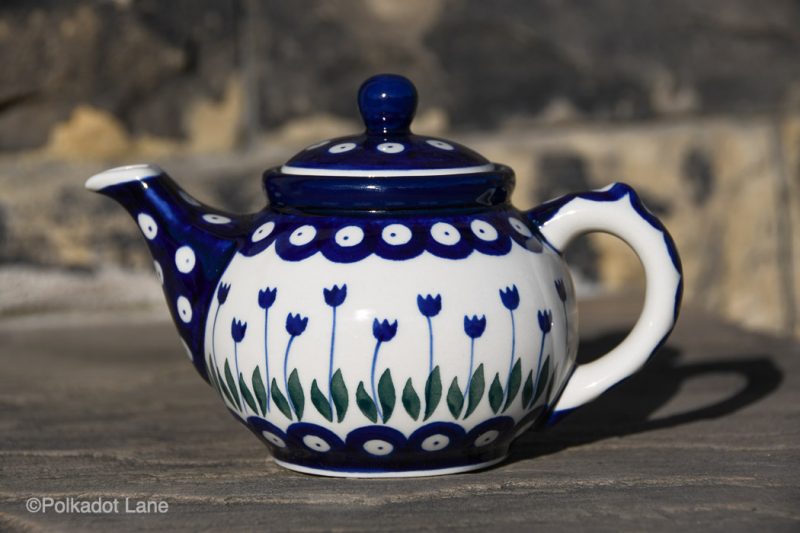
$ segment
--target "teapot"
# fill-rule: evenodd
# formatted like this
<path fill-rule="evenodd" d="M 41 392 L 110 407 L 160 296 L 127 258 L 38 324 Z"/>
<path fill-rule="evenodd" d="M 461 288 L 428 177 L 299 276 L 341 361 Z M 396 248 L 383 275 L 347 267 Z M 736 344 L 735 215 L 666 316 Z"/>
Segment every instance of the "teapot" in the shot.
<path fill-rule="evenodd" d="M 236 215 L 205 205 L 186 193 L 159 167 L 147 164 L 115 168 L 90 177 L 85 186 L 118 201 L 136 221 L 147 244 L 171 314 L 190 360 L 232 413 L 268 447 L 276 463 L 291 470 L 327 476 L 360 477 L 428 476 L 482 469 L 503 461 L 513 439 L 529 429 L 547 426 L 637 371 L 667 338 L 677 318 L 682 292 L 682 270 L 675 244 L 662 223 L 647 210 L 631 186 L 616 182 L 602 189 L 566 195 L 524 212 L 510 205 L 515 172 L 453 141 L 411 134 L 410 127 L 417 105 L 417 88 L 403 76 L 384 74 L 366 80 L 357 94 L 365 129 L 364 133 L 319 142 L 305 148 L 285 164 L 265 171 L 262 178 L 269 204 L 256 214 Z M 587 232 L 607 232 L 627 242 L 642 262 L 647 279 L 643 310 L 631 332 L 617 347 L 593 362 L 576 365 L 578 321 L 574 285 L 562 252 L 572 239 Z"/>

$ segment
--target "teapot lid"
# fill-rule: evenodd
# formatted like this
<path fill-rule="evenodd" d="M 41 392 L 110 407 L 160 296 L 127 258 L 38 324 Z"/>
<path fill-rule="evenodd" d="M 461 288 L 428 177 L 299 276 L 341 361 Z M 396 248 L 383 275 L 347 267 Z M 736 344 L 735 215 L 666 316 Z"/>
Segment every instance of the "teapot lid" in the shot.
<path fill-rule="evenodd" d="M 392 74 L 381 74 L 370 78 L 361 85 L 358 94 L 358 106 L 366 129 L 362 134 L 336 138 L 313 144 L 292 157 L 285 165 L 265 172 L 265 186 L 272 206 L 304 208 L 325 207 L 316 204 L 326 204 L 328 208 L 366 208 L 374 210 L 411 208 L 420 206 L 439 207 L 469 203 L 486 206 L 504 202 L 513 187 L 513 173 L 506 167 L 492 163 L 476 152 L 458 143 L 411 133 L 410 126 L 417 107 L 417 92 L 412 82 L 403 76 Z"/>
<path fill-rule="evenodd" d="M 412 171 L 435 175 L 490 171 L 490 162 L 479 154 L 459 144 L 435 138 L 415 135 L 410 132 L 410 126 L 417 107 L 417 91 L 411 81 L 401 75 L 383 74 L 372 77 L 363 83 L 358 92 L 358 105 L 366 130 L 363 134 L 332 139 L 311 145 L 293 157 L 281 168 L 285 174 L 319 175 L 361 175 L 378 177 L 405 174 Z"/>

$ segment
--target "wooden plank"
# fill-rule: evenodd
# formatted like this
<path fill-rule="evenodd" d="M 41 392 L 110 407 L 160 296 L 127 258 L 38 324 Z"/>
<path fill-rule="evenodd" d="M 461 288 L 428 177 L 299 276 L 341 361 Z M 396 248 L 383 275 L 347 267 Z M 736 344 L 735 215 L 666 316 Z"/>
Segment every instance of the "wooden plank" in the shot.
<path fill-rule="evenodd" d="M 487 471 L 436 478 L 389 480 L 343 480 L 306 476 L 281 469 L 270 461 L 266 449 L 232 418 L 188 364 L 171 325 L 162 322 L 0 330 L 0 529 L 23 530 L 223 530 L 362 531 L 448 530 L 469 531 L 560 529 L 627 531 L 692 529 L 738 531 L 799 529 L 800 517 L 800 349 L 796 342 L 746 332 L 691 309 L 685 312 L 672 338 L 643 371 L 547 431 L 523 435 L 514 445 L 509 462 Z M 590 360 L 617 343 L 635 317 L 640 304 L 634 299 L 604 299 L 581 304 L 582 357 Z M 24 502 L 30 497 L 162 500 L 170 510 L 160 515 L 27 513 Z"/>

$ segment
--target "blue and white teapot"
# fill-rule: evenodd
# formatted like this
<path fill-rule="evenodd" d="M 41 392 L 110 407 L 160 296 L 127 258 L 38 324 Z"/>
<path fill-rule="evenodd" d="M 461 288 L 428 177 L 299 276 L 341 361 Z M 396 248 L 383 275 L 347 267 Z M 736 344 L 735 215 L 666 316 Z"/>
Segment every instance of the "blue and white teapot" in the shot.
<path fill-rule="evenodd" d="M 422 476 L 478 470 L 504 460 L 512 440 L 532 426 L 540 426 L 591 400 L 640 368 L 671 331 L 678 312 L 682 285 L 681 263 L 670 235 L 627 185 L 616 183 L 601 190 L 571 194 L 523 213 L 509 204 L 515 173 L 454 142 L 411 134 L 409 127 L 416 108 L 416 88 L 402 76 L 378 75 L 364 82 L 357 99 L 366 128 L 363 134 L 316 143 L 262 176 L 270 205 L 254 215 L 238 216 L 203 205 L 178 187 L 160 168 L 146 164 L 112 169 L 90 178 L 85 185 L 120 202 L 138 223 L 150 249 L 173 319 L 197 370 L 219 394 L 228 409 L 267 445 L 278 464 L 301 472 L 333 476 Z M 573 284 L 561 252 L 576 235 L 593 231 L 608 232 L 626 241 L 641 258 L 647 277 L 644 311 L 629 336 L 615 349 L 592 363 L 576 367 L 577 321 Z"/>

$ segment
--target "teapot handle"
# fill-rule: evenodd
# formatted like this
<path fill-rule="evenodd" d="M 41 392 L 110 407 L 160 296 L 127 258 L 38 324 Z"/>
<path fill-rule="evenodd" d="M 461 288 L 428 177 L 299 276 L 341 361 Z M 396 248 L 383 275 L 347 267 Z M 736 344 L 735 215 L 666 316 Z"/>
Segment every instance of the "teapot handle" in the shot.
<path fill-rule="evenodd" d="M 671 332 L 678 315 L 683 288 L 681 262 L 673 240 L 661 222 L 647 210 L 634 190 L 626 184 L 614 183 L 603 189 L 564 196 L 541 205 L 527 213 L 550 245 L 560 253 L 576 236 L 591 232 L 605 232 L 620 238 L 628 244 L 640 259 L 646 275 L 646 293 L 642 312 L 631 332 L 619 345 L 595 361 L 576 367 L 553 409 L 550 422 L 554 422 L 570 411 L 594 399 L 611 387 L 640 369 Z"/>

